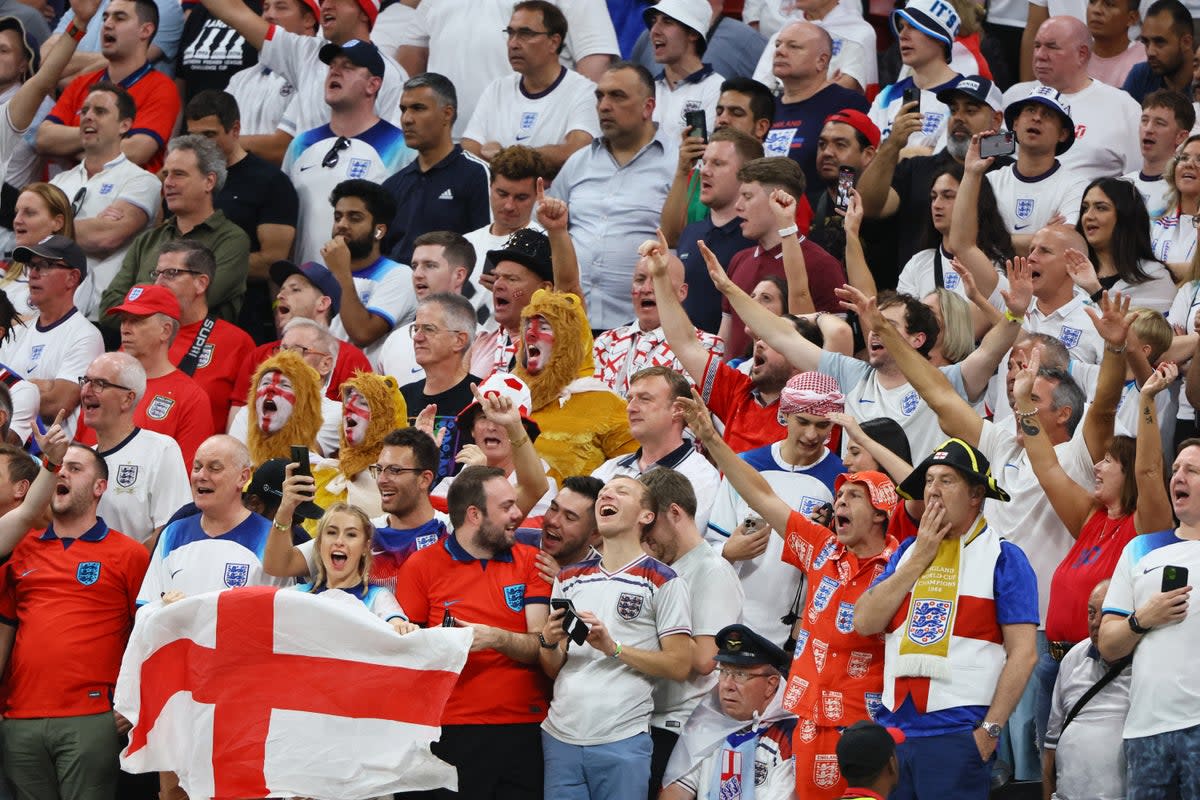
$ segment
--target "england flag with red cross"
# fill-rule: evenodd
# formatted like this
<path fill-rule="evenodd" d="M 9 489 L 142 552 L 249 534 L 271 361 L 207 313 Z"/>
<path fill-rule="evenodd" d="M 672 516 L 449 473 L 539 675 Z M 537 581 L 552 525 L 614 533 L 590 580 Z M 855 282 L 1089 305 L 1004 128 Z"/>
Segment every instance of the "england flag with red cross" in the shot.
<path fill-rule="evenodd" d="M 441 714 L 466 660 L 473 634 L 470 628 L 421 630 L 402 636 L 347 594 L 348 603 L 295 590 L 255 587 L 194 596 L 157 609 L 143 608 L 126 650 L 115 693 L 115 709 L 133 723 L 129 743 L 121 755 L 121 767 L 129 772 L 175 771 L 189 797 L 219 800 L 254 797 L 362 798 L 395 792 L 457 787 L 456 771 L 430 753 L 429 742 L 439 739 Z"/>

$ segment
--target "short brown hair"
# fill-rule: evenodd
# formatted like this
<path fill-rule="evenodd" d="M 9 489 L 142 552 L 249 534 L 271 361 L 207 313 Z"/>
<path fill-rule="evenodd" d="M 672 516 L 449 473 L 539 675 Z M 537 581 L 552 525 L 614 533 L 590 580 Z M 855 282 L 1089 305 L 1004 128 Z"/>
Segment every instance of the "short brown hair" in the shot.
<path fill-rule="evenodd" d="M 490 163 L 491 178 L 493 182 L 498 175 L 514 181 L 540 177 L 545 178 L 549 177 L 550 171 L 542 155 L 533 149 L 520 145 L 515 145 L 501 149 L 493 158 Z"/>
<path fill-rule="evenodd" d="M 469 274 L 474 268 L 477 256 L 474 246 L 462 235 L 452 231 L 441 230 L 428 232 L 420 235 L 414 241 L 414 249 L 419 246 L 431 245 L 443 247 L 443 255 L 449 265 L 453 267 L 465 267 Z"/>
<path fill-rule="evenodd" d="M 799 202 L 806 190 L 806 181 L 803 171 L 798 163 L 787 157 L 766 157 L 752 160 L 746 163 L 738 170 L 737 179 L 744 183 L 752 182 L 761 184 L 766 187 L 783 189 Z"/>
<path fill-rule="evenodd" d="M 727 141 L 733 143 L 735 150 L 744 162 L 749 162 L 763 157 L 764 149 L 761 141 L 746 132 L 730 127 L 716 129 L 709 137 L 709 142 Z"/>
<path fill-rule="evenodd" d="M 630 386 L 637 382 L 655 377 L 661 377 L 666 382 L 674 397 L 691 398 L 691 384 L 679 373 L 664 366 L 652 366 L 643 369 L 634 374 L 629 381 Z"/>

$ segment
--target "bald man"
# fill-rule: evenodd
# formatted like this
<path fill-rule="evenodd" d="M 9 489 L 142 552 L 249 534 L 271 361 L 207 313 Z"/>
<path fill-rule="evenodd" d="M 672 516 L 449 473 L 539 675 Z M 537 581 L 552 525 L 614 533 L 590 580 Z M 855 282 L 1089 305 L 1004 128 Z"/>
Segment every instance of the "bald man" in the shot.
<path fill-rule="evenodd" d="M 631 377 L 647 367 L 664 366 L 683 374 L 684 368 L 672 351 L 661 326 L 653 279 L 643 261 L 639 260 L 634 272 L 631 289 L 634 321 L 626 325 L 606 331 L 594 340 L 594 354 L 597 367 L 596 376 L 622 397 L 627 397 Z M 688 291 L 682 261 L 672 253 L 668 263 L 668 273 L 673 296 L 681 303 L 686 299 Z M 724 355 L 724 342 L 716 335 L 694 328 L 699 344 L 708 354 L 720 357 Z"/>
<path fill-rule="evenodd" d="M 271 521 L 246 509 L 241 502 L 241 490 L 251 476 L 251 459 L 246 445 L 229 435 L 220 434 L 208 438 L 197 448 L 190 476 L 193 501 L 202 513 L 171 522 L 162 530 L 137 601 L 140 606 L 157 600 L 174 591 L 186 596 L 238 587 L 261 585 L 283 585 L 263 572 L 261 559 L 271 528 Z"/>
<path fill-rule="evenodd" d="M 779 32 L 773 63 L 773 73 L 783 86 L 782 95 L 776 103 L 774 118 L 764 144 L 765 156 L 786 156 L 797 162 L 804 171 L 808 193 L 812 202 L 823 186 L 816 168 L 817 140 L 825 121 L 831 114 L 844 109 L 854 109 L 866 113 L 870 108 L 863 94 L 831 82 L 827 77 L 829 63 L 832 56 L 833 42 L 828 32 L 813 23 L 800 21 L 790 24 Z"/>
<path fill-rule="evenodd" d="M 1027 332 L 1054 335 L 1067 347 L 1072 359 L 1098 365 L 1102 357 L 1104 344 L 1085 311 L 1085 306 L 1090 304 L 1087 294 L 1076 287 L 1067 269 L 1066 251 L 1071 248 L 1087 254 L 1087 242 L 1074 227 L 1065 224 L 1042 227 L 1032 238 L 1027 260 L 1033 275 L 1033 289 L 1034 301 L 1028 311 L 1022 326 Z"/>
<path fill-rule="evenodd" d="M 1064 169 L 1087 182 L 1100 177 L 1121 175 L 1140 167 L 1140 106 L 1127 93 L 1089 77 L 1087 69 L 1091 53 L 1091 37 L 1086 25 L 1080 20 L 1068 15 L 1048 18 L 1038 29 L 1033 44 L 1032 68 L 1034 80 L 1013 85 L 1004 94 L 1005 106 L 1028 97 L 1031 91 L 1040 86 L 1047 86 L 1059 92 L 1061 102 L 1068 107 L 1075 126 L 1075 140 L 1070 149 L 1059 157 Z"/>

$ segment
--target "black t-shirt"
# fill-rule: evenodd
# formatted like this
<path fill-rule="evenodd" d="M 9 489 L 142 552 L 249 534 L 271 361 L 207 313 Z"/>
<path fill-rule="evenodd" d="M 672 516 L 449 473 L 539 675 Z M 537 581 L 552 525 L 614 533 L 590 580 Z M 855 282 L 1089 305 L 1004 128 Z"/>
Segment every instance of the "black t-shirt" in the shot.
<path fill-rule="evenodd" d="M 905 262 L 896 263 L 897 222 L 895 216 L 884 219 L 864 219 L 861 226 L 860 236 L 866 260 L 878 289 L 882 290 L 895 288 L 900 270 Z M 817 243 L 839 261 L 845 264 L 845 241 L 844 218 L 836 213 L 832 199 L 827 191 L 820 195 L 814 207 L 809 239 Z"/>
<path fill-rule="evenodd" d="M 251 240 L 251 253 L 261 248 L 257 236 L 257 226 L 264 224 L 276 224 L 296 227 L 298 214 L 298 197 L 292 183 L 280 169 L 254 154 L 249 153 L 229 169 L 226 182 L 215 202 L 216 208 L 224 212 L 229 219 L 243 229 Z"/>
<path fill-rule="evenodd" d="M 721 322 L 723 297 L 713 284 L 708 274 L 707 266 L 697 244 L 702 239 L 726 270 L 737 253 L 756 244 L 741 234 L 741 218 L 737 217 L 722 226 L 714 226 L 710 216 L 703 220 L 691 223 L 681 232 L 677 245 L 677 253 L 684 265 L 688 293 L 683 303 L 684 308 L 694 325 L 702 330 L 713 334 L 717 334 Z"/>
<path fill-rule="evenodd" d="M 184 105 L 199 92 L 208 89 L 224 90 L 233 74 L 258 62 L 258 52 L 242 36 L 223 22 L 211 16 L 205 7 L 196 2 L 185 21 L 176 58 L 176 76 L 186 82 L 186 96 L 182 98 Z M 256 15 L 261 15 L 261 0 L 243 0 Z"/>
<path fill-rule="evenodd" d="M 435 430 L 444 428 L 445 432 L 440 447 L 439 477 L 454 474 L 456 465 L 454 459 L 460 447 L 459 434 L 457 427 L 457 415 L 475 400 L 469 386 L 483 382 L 478 377 L 468 374 L 462 381 L 448 389 L 435 395 L 429 395 L 425 393 L 426 378 L 401 386 L 400 390 L 405 400 L 410 423 L 430 404 L 436 405 L 437 409 Z"/>
<path fill-rule="evenodd" d="M 806 193 L 812 203 L 824 187 L 816 168 L 815 162 L 819 135 L 827 117 L 836 112 L 845 109 L 853 109 L 866 113 L 871 106 L 862 94 L 836 84 L 831 84 L 804 101 L 793 103 L 776 102 L 774 118 L 764 144 L 767 156 L 787 156 L 798 163 L 804 171 L 806 182 Z"/>

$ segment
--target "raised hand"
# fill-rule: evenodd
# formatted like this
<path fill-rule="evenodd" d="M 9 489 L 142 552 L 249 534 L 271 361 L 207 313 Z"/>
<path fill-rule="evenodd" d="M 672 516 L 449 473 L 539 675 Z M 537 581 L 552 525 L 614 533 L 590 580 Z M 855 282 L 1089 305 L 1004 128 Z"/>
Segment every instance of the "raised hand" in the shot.
<path fill-rule="evenodd" d="M 919 100 L 902 108 L 900 112 L 893 121 L 889 139 L 894 139 L 899 147 L 903 147 L 907 145 L 910 136 L 921 131 L 924 123 Z"/>
<path fill-rule="evenodd" d="M 1024 257 L 1017 257 L 1011 260 L 1006 261 L 1006 269 L 1009 286 L 1008 290 L 1001 290 L 1001 294 L 1009 311 L 1016 316 L 1025 316 L 1033 300 L 1032 269 Z"/>
<path fill-rule="evenodd" d="M 474 444 L 466 444 L 461 447 L 455 458 L 456 463 L 466 466 L 484 466 L 487 462 L 486 457 L 480 448 Z"/>
<path fill-rule="evenodd" d="M 969 269 L 955 256 L 951 262 L 951 266 L 954 272 L 958 275 L 963 286 L 964 291 L 968 297 L 972 296 L 978 291 L 978 287 L 973 275 Z"/>
<path fill-rule="evenodd" d="M 316 489 L 314 477 L 307 475 L 294 473 L 300 466 L 295 463 L 289 463 L 285 468 L 285 479 L 282 485 L 282 497 L 275 515 L 275 519 L 293 520 L 296 508 L 303 503 L 313 499 Z"/>
<path fill-rule="evenodd" d="M 88 23 L 95 15 L 101 0 L 70 0 L 70 6 L 75 15 L 76 23 L 79 28 L 86 28 Z"/>
<path fill-rule="evenodd" d="M 672 410 L 682 414 L 688 426 L 700 441 L 705 442 L 719 438 L 715 428 L 712 423 L 709 411 L 697 391 L 693 388 L 691 398 L 675 398 Z"/>
<path fill-rule="evenodd" d="M 1120 292 L 1116 292 L 1111 296 L 1105 290 L 1099 304 L 1100 314 L 1085 304 L 1084 309 L 1092 321 L 1097 331 L 1109 347 L 1115 350 L 1122 350 L 1125 346 L 1130 326 L 1137 315 L 1130 312 L 1130 296 L 1122 296 Z"/>
<path fill-rule="evenodd" d="M 513 402 L 510 398 L 497 393 L 482 394 L 477 384 L 471 383 L 470 388 L 487 419 L 499 425 L 506 430 L 522 424 L 519 408 Z"/>
<path fill-rule="evenodd" d="M 639 254 L 652 277 L 665 277 L 668 273 L 667 267 L 669 252 L 669 247 L 661 228 L 656 230 L 657 238 L 643 242 L 638 249 Z"/>
<path fill-rule="evenodd" d="M 843 412 L 829 412 L 824 416 L 836 425 L 840 426 L 851 439 L 860 444 L 867 438 L 864 433 L 859 423 L 855 418 L 848 414 Z"/>
<path fill-rule="evenodd" d="M 888 322 L 879 311 L 875 297 L 869 297 L 860 290 L 846 283 L 840 288 L 834 290 L 843 308 L 856 313 L 865 332 L 879 331 Z"/>
<path fill-rule="evenodd" d="M 536 181 L 536 217 L 549 236 L 551 232 L 567 230 L 569 223 L 568 205 L 563 200 L 545 195 L 543 179 L 539 177 Z"/>
<path fill-rule="evenodd" d="M 941 502 L 933 501 L 927 501 L 919 525 L 916 541 L 912 547 L 913 553 L 912 558 L 915 564 L 923 564 L 925 569 L 932 563 L 941 543 L 951 531 L 951 525 L 946 519 L 946 508 Z"/>
<path fill-rule="evenodd" d="M 677 174 L 683 178 L 688 178 L 695 165 L 703 156 L 708 143 L 703 140 L 707 137 L 694 136 L 690 135 L 691 127 L 689 126 L 683 133 L 680 141 L 677 166 Z"/>
<path fill-rule="evenodd" d="M 700 252 L 705 262 L 711 280 L 715 288 L 724 295 L 736 285 L 729 277 L 725 269 L 720 263 L 716 256 L 701 238 L 698 242 Z"/>
<path fill-rule="evenodd" d="M 776 188 L 769 196 L 769 204 L 779 228 L 786 228 L 795 224 L 795 217 L 797 210 L 796 199 L 782 189 Z"/>
<path fill-rule="evenodd" d="M 414 427 L 432 437 L 440 449 L 446 431 L 444 427 L 435 431 L 437 408 L 436 404 L 428 404 L 417 416 L 414 421 Z"/>
<path fill-rule="evenodd" d="M 66 410 L 60 410 L 55 419 L 45 434 L 39 434 L 37 426 L 33 427 L 32 434 L 34 439 L 41 451 L 52 465 L 61 465 L 70 444 L 70 438 L 63 429 L 62 424 L 66 414 Z"/>
<path fill-rule="evenodd" d="M 846 210 L 837 212 L 844 216 L 843 225 L 846 236 L 855 238 L 859 236 L 864 215 L 860 194 L 852 187 L 849 191 L 849 198 Z"/>
<path fill-rule="evenodd" d="M 1179 367 L 1173 362 L 1166 361 L 1161 363 L 1155 368 L 1142 386 L 1141 394 L 1151 398 L 1157 395 L 1172 384 L 1179 377 Z"/>
<path fill-rule="evenodd" d="M 335 236 L 324 244 L 321 249 L 322 259 L 325 265 L 335 276 L 339 274 L 349 275 L 351 273 L 350 266 L 351 257 L 345 238 L 341 236 Z"/>
<path fill-rule="evenodd" d="M 1032 404 L 1032 397 L 1033 384 L 1039 372 L 1042 353 L 1042 345 L 1035 345 L 1031 350 L 1026 361 L 1022 362 L 1014 377 L 1013 394 L 1017 401 L 1023 401 L 1027 404 Z"/>
<path fill-rule="evenodd" d="M 964 160 L 964 171 L 981 176 L 989 169 L 995 159 L 991 157 L 985 159 L 980 156 L 980 140 L 995 133 L 993 129 L 972 136 Z"/>
<path fill-rule="evenodd" d="M 1074 248 L 1067 248 L 1064 254 L 1066 269 L 1073 282 L 1089 294 L 1093 294 L 1102 288 L 1094 266 L 1086 254 Z"/>

